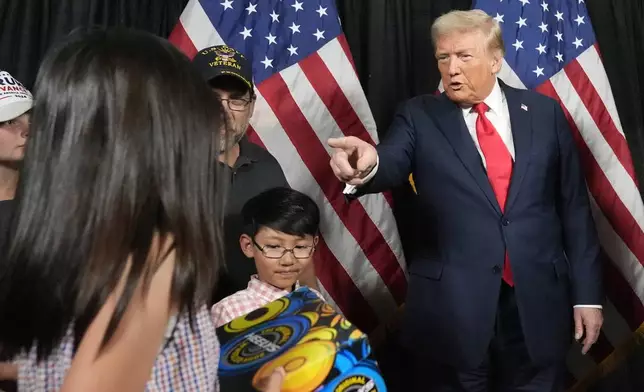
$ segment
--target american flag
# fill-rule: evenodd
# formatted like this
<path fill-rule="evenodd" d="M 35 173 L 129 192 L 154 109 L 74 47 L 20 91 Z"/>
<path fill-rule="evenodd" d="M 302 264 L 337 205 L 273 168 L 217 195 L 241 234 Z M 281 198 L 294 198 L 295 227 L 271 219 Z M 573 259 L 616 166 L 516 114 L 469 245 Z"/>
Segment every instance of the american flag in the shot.
<path fill-rule="evenodd" d="M 375 123 L 353 65 L 352 59 L 333 0 L 190 0 L 169 39 L 191 58 L 200 50 L 213 45 L 226 44 L 240 51 L 252 62 L 257 99 L 249 136 L 251 140 L 265 147 L 279 161 L 291 186 L 311 196 L 320 207 L 322 216 L 321 239 L 315 262 L 316 272 L 325 296 L 359 327 L 367 332 L 391 318 L 404 300 L 407 285 L 404 256 L 388 194 L 371 195 L 346 204 L 343 194 L 343 186 L 334 176 L 329 166 L 330 150 L 326 143 L 327 138 L 352 135 L 376 144 L 378 140 Z"/>
<path fill-rule="evenodd" d="M 604 270 L 607 299 L 604 305 L 605 324 L 601 336 L 589 356 L 582 356 L 578 348 L 572 349 L 567 361 L 571 379 L 581 380 L 604 358 L 644 322 L 644 206 L 639 192 L 633 164 L 584 0 L 477 0 L 472 8 L 482 9 L 498 21 L 502 29 L 506 50 L 505 60 L 500 76 L 506 83 L 516 88 L 533 89 L 559 101 L 571 126 L 584 168 L 595 220 L 605 258 Z"/>

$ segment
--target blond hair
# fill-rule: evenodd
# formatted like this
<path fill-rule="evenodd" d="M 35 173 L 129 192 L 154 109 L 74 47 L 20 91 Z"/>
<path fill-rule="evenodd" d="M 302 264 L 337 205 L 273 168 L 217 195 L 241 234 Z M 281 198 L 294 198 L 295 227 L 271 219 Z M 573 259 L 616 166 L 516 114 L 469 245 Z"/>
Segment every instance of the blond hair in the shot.
<path fill-rule="evenodd" d="M 498 51 L 504 56 L 505 50 L 500 26 L 497 21 L 482 10 L 475 9 L 465 11 L 459 10 L 450 11 L 436 19 L 431 28 L 432 41 L 435 47 L 439 37 L 455 33 L 459 33 L 479 31 L 486 37 L 487 50 Z"/>

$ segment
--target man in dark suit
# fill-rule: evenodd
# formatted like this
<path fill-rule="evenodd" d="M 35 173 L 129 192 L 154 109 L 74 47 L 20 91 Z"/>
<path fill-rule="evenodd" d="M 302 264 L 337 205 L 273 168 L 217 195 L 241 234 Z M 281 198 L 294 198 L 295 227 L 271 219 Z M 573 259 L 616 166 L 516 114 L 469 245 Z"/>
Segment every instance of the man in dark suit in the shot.
<path fill-rule="evenodd" d="M 504 50 L 499 24 L 481 10 L 449 12 L 436 20 L 431 31 L 445 92 L 439 96 L 419 96 L 405 103 L 398 112 L 385 139 L 376 148 L 354 137 L 328 140 L 335 150 L 330 164 L 339 179 L 348 184 L 345 193 L 358 195 L 379 192 L 404 182 L 412 171 L 418 194 L 418 216 L 425 231 L 421 245 L 409 264 L 410 281 L 403 324 L 403 343 L 414 352 L 409 391 L 561 391 L 565 357 L 574 334 L 586 353 L 596 340 L 603 320 L 601 306 L 603 299 L 598 241 L 590 210 L 585 182 L 569 127 L 558 102 L 537 93 L 508 87 L 496 77 L 502 65 Z"/>

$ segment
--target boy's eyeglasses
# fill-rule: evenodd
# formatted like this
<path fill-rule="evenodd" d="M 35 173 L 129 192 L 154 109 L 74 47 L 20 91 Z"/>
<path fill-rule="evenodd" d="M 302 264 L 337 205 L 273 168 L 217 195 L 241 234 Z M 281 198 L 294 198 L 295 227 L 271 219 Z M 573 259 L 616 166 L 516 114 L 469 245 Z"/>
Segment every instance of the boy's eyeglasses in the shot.
<path fill-rule="evenodd" d="M 262 253 L 266 258 L 273 259 L 280 259 L 288 252 L 292 253 L 296 259 L 305 259 L 311 256 L 315 248 L 314 246 L 297 246 L 293 248 L 289 249 L 281 246 L 266 246 L 262 247 L 252 238 L 253 243 Z"/>

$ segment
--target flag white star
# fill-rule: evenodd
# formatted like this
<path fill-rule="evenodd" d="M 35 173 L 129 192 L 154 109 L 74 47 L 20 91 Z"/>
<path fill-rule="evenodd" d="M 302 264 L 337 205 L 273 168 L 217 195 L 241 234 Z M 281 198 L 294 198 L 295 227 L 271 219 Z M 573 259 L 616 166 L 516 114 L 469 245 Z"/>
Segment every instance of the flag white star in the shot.
<path fill-rule="evenodd" d="M 544 54 L 546 51 L 546 46 L 544 46 L 544 45 L 540 43 L 536 49 L 540 54 Z"/>
<path fill-rule="evenodd" d="M 559 52 L 557 52 L 556 56 L 555 56 L 559 62 L 563 62 L 563 55 Z"/>
<path fill-rule="evenodd" d="M 269 43 L 269 47 L 272 44 L 276 44 L 276 36 L 273 36 L 269 31 L 269 35 L 265 37 L 268 41 Z"/>
<path fill-rule="evenodd" d="M 561 32 L 557 31 L 557 33 L 555 35 L 558 41 L 563 41 L 562 34 Z"/>
<path fill-rule="evenodd" d="M 522 4 L 524 7 L 526 4 L 530 4 L 529 0 L 519 0 Z"/>
<path fill-rule="evenodd" d="M 298 55 L 297 51 L 298 49 L 299 48 L 295 47 L 291 44 L 287 49 L 290 53 L 290 56 L 294 55 Z"/>
<path fill-rule="evenodd" d="M 244 40 L 248 38 L 248 37 L 252 37 L 251 31 L 253 30 L 246 27 L 244 27 L 244 30 L 238 34 L 242 35 Z"/>
<path fill-rule="evenodd" d="M 574 44 L 576 48 L 578 48 L 583 45 L 582 44 L 583 39 L 578 39 L 580 38 L 575 37 L 575 41 L 573 42 L 573 46 Z"/>
<path fill-rule="evenodd" d="M 269 67 L 273 68 L 272 61 L 273 63 L 273 59 L 269 59 L 266 55 L 265 58 L 265 59 L 260 62 L 265 66 L 265 70 L 266 69 Z"/>
<path fill-rule="evenodd" d="M 578 25 L 579 27 L 581 24 L 585 24 L 584 20 L 584 16 L 577 15 L 577 19 L 576 17 L 575 21 Z"/>
<path fill-rule="evenodd" d="M 563 13 L 559 11 L 558 10 L 555 14 L 555 16 L 559 21 L 563 21 Z"/>
<path fill-rule="evenodd" d="M 520 17 L 518 21 L 515 23 L 519 25 L 519 28 L 523 26 L 526 26 L 527 28 L 526 20 L 527 22 L 527 18 L 522 18 Z"/>
<path fill-rule="evenodd" d="M 270 15 L 272 19 L 272 22 L 279 22 L 279 14 L 276 13 L 274 9 L 273 11 Z"/>
<path fill-rule="evenodd" d="M 316 29 L 316 33 L 313 33 L 313 35 L 317 38 L 316 41 L 318 41 L 325 38 L 324 35 L 325 32 L 318 29 Z"/>
<path fill-rule="evenodd" d="M 300 33 L 300 29 L 299 31 L 300 25 L 297 25 L 293 22 L 291 26 L 287 27 L 290 29 L 291 29 L 293 34 L 298 33 Z"/>
<path fill-rule="evenodd" d="M 320 15 L 321 18 L 323 15 L 327 15 L 328 16 L 327 12 L 327 8 L 324 8 L 320 5 L 318 10 L 315 11 Z"/>
<path fill-rule="evenodd" d="M 549 6 L 545 1 L 545 0 L 541 3 L 541 7 L 543 8 L 543 12 L 545 12 L 549 10 Z"/>
<path fill-rule="evenodd" d="M 515 42 L 511 45 L 515 47 L 515 50 L 523 49 L 523 41 L 519 41 L 517 38 Z"/>
<path fill-rule="evenodd" d="M 290 6 L 294 7 L 296 13 L 299 9 L 303 11 L 302 5 L 304 4 L 301 2 L 299 2 L 296 0 L 294 4 Z"/>
<path fill-rule="evenodd" d="M 496 16 L 494 18 L 498 23 L 502 23 L 504 22 L 503 17 L 504 19 L 504 15 L 502 15 L 497 12 Z"/>
<path fill-rule="evenodd" d="M 583 0 L 579 0 L 578 3 L 579 4 L 585 3 L 585 1 Z"/>
<path fill-rule="evenodd" d="M 255 4 L 249 3 L 248 8 L 247 6 L 246 10 L 248 13 L 248 15 L 252 14 L 254 11 L 255 13 L 257 12 L 256 7 L 257 7 L 257 3 Z"/>
<path fill-rule="evenodd" d="M 537 26 L 541 29 L 541 32 L 546 32 L 548 31 L 548 27 L 546 23 L 542 22 L 541 25 Z"/>
<path fill-rule="evenodd" d="M 544 75 L 543 70 L 545 69 L 538 66 L 537 66 L 535 70 L 531 71 L 535 73 L 537 77 L 542 76 Z"/>
<path fill-rule="evenodd" d="M 229 9 L 233 9 L 232 2 L 233 4 L 232 0 L 224 0 L 224 2 L 223 3 L 219 3 L 224 7 L 224 10 Z"/>

